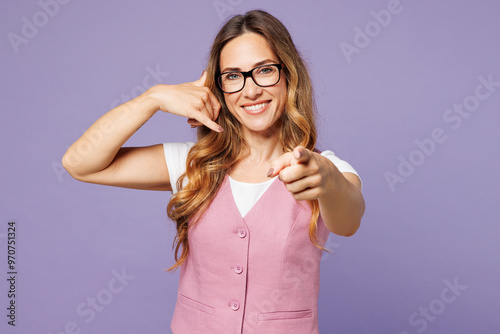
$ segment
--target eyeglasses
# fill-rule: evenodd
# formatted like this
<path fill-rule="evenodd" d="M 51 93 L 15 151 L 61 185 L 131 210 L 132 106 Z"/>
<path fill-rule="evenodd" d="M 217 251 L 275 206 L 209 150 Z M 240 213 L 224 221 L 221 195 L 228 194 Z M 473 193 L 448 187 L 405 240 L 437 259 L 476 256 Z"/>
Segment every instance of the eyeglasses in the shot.
<path fill-rule="evenodd" d="M 218 83 L 221 90 L 226 93 L 234 93 L 242 90 L 245 85 L 247 77 L 251 77 L 255 84 L 261 87 L 267 87 L 275 85 L 279 82 L 281 70 L 285 65 L 280 64 L 269 64 L 260 66 L 246 72 L 238 71 L 231 71 L 222 73 L 218 77 Z"/>

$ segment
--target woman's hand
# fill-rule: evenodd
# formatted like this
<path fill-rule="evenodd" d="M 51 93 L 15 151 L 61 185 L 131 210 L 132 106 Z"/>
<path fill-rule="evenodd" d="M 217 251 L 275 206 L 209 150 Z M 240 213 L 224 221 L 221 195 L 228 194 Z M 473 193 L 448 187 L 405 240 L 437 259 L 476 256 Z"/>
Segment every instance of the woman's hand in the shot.
<path fill-rule="evenodd" d="M 309 200 L 318 199 L 321 215 L 328 230 L 338 235 L 347 236 L 353 235 L 359 227 L 365 208 L 365 203 L 361 191 L 361 182 L 355 174 L 347 172 L 342 174 L 331 161 L 319 154 L 298 145 L 292 152 L 288 152 L 273 161 L 268 176 L 272 177 L 278 175 L 281 180 L 296 200 Z"/>
<path fill-rule="evenodd" d="M 223 131 L 222 127 L 213 121 L 217 119 L 221 106 L 214 94 L 205 86 L 206 74 L 204 70 L 202 75 L 197 81 L 175 85 L 168 85 L 160 84 L 152 87 L 151 95 L 155 101 L 159 110 L 188 118 L 188 122 L 192 127 L 197 126 L 204 125 L 213 130 L 219 132 Z"/>
<path fill-rule="evenodd" d="M 292 152 L 288 152 L 273 161 L 268 176 L 273 177 L 279 174 L 279 177 L 296 200 L 307 200 L 318 199 L 334 186 L 335 182 L 334 177 L 341 173 L 334 173 L 335 166 L 331 161 L 319 154 L 311 151 L 301 146 L 297 146 Z"/>

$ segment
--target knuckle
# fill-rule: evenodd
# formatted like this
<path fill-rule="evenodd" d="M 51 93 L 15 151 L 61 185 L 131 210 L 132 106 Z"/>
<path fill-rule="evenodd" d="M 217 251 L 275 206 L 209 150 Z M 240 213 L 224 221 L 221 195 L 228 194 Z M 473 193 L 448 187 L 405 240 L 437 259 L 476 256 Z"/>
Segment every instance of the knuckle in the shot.
<path fill-rule="evenodd" d="M 322 178 L 320 174 L 317 174 L 312 176 L 312 179 L 314 186 L 318 186 L 322 184 Z"/>
<path fill-rule="evenodd" d="M 198 119 L 200 121 L 206 123 L 211 122 L 211 119 L 209 117 L 202 113 L 200 113 Z"/>
<path fill-rule="evenodd" d="M 208 87 L 203 86 L 205 87 L 201 87 L 201 93 L 204 98 L 208 99 L 210 97 L 211 93 L 211 92 L 208 88 Z"/>
<path fill-rule="evenodd" d="M 201 101 L 195 101 L 191 103 L 191 106 L 194 108 L 192 109 L 199 110 L 200 110 L 202 105 Z"/>
<path fill-rule="evenodd" d="M 319 173 L 320 169 L 319 165 L 317 163 L 313 163 L 312 165 L 311 163 L 310 169 L 313 174 L 315 174 Z"/>

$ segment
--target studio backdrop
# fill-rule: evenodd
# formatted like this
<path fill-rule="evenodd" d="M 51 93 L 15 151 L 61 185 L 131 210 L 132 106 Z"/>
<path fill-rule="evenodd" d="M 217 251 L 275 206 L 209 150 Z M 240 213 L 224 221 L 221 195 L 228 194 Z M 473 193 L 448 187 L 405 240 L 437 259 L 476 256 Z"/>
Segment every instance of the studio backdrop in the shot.
<path fill-rule="evenodd" d="M 176 84 L 197 80 L 205 68 L 212 40 L 226 18 L 254 9 L 264 9 L 285 23 L 311 73 L 318 110 L 319 150 L 328 149 L 351 164 L 362 177 L 366 209 L 359 231 L 349 238 L 331 234 L 326 245 L 333 253 L 324 253 L 321 263 L 319 307 L 320 332 L 324 334 L 452 334 L 500 333 L 500 221 L 498 191 L 500 104 L 500 3 L 493 0 L 259 1 L 242 0 L 124 1 L 31 0 L 27 1 L 3 1 L 0 7 L 1 92 L 0 153 L 0 332 L 11 334 L 137 333 L 168 334 L 176 299 L 179 274 L 164 271 L 174 263 L 172 245 L 176 227 L 165 215 L 171 192 L 130 190 L 75 181 L 63 168 L 60 160 L 69 146 L 101 115 L 158 84 Z M 160 143 L 194 141 L 196 134 L 183 118 L 159 111 L 124 145 L 143 146 Z M 99 133 L 93 134 L 94 145 L 99 145 Z"/>

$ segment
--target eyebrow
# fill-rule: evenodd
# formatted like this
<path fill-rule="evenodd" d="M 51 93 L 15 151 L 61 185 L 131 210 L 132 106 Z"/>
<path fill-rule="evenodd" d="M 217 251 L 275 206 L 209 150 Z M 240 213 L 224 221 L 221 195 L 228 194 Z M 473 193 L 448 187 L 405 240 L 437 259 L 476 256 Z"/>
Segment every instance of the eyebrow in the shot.
<path fill-rule="evenodd" d="M 256 67 L 269 63 L 279 63 L 274 60 L 270 59 L 266 59 L 261 61 L 260 61 L 254 64 L 254 67 Z M 221 73 L 223 73 L 233 71 L 241 71 L 241 68 L 237 67 L 228 67 L 221 71 Z"/>

